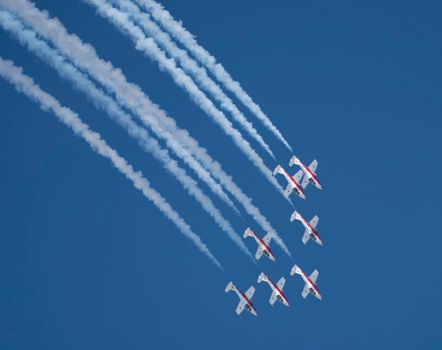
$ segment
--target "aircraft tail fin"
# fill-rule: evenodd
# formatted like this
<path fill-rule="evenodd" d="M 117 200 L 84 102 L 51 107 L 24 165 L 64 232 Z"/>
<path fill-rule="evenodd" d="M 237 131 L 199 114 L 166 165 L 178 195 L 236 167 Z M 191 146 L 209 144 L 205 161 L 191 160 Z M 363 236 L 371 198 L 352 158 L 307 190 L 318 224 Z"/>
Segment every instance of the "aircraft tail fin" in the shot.
<path fill-rule="evenodd" d="M 302 270 L 295 264 L 292 268 L 290 274 L 292 277 L 295 274 L 301 274 L 302 272 Z"/>
<path fill-rule="evenodd" d="M 295 210 L 292 214 L 290 218 L 290 221 L 293 222 L 295 220 L 299 220 L 301 219 L 301 215 Z"/>
<path fill-rule="evenodd" d="M 228 292 L 236 289 L 235 284 L 234 286 L 233 282 L 230 281 L 226 287 L 225 290 L 226 294 Z"/>
<path fill-rule="evenodd" d="M 283 171 L 281 166 L 279 165 L 277 165 L 274 170 L 273 173 L 274 176 L 279 173 L 282 173 Z"/>
<path fill-rule="evenodd" d="M 291 159 L 289 163 L 289 165 L 290 167 L 294 165 L 300 165 L 300 162 L 298 158 L 294 155 Z"/>
<path fill-rule="evenodd" d="M 303 289 L 302 294 L 302 296 L 304 299 L 309 295 L 310 291 L 308 285 L 306 284 Z"/>
<path fill-rule="evenodd" d="M 268 280 L 266 275 L 264 273 L 260 273 L 259 277 L 258 278 L 258 283 L 261 283 L 261 281 L 266 281 Z"/>
<path fill-rule="evenodd" d="M 255 235 L 253 231 L 249 228 L 247 228 L 244 233 L 243 238 L 252 237 L 256 236 Z"/>
<path fill-rule="evenodd" d="M 303 245 L 304 244 L 306 244 L 309 240 L 310 239 L 310 235 L 308 231 L 309 230 L 305 230 L 304 234 L 302 238 Z"/>

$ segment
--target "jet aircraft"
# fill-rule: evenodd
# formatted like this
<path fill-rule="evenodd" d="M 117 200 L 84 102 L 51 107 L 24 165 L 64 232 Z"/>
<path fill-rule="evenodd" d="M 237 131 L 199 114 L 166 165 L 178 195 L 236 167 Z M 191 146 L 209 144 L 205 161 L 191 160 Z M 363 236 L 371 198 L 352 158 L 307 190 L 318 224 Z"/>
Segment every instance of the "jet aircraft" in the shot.
<path fill-rule="evenodd" d="M 240 315 L 243 311 L 245 309 L 255 316 L 257 316 L 257 312 L 252 300 L 251 300 L 255 292 L 255 288 L 252 286 L 244 293 L 237 287 L 232 283 L 234 282 L 229 282 L 225 289 L 225 292 L 234 291 L 238 296 L 240 300 L 237 306 L 236 311 L 237 315 Z"/>
<path fill-rule="evenodd" d="M 269 258 L 271 260 L 275 262 L 276 260 L 275 256 L 271 248 L 270 247 L 270 243 L 272 238 L 272 234 L 271 233 L 267 233 L 263 238 L 259 237 L 256 233 L 249 228 L 247 228 L 244 233 L 243 237 L 245 238 L 249 237 L 253 237 L 257 243 L 258 247 L 255 256 L 256 259 L 259 260 L 263 254 Z"/>
<path fill-rule="evenodd" d="M 323 242 L 316 229 L 316 227 L 319 221 L 319 218 L 316 214 L 309 222 L 305 219 L 296 211 L 294 211 L 290 218 L 291 223 L 295 220 L 300 221 L 305 228 L 305 230 L 304 234 L 302 238 L 302 241 L 305 245 L 309 240 L 310 238 L 320 245 L 323 245 Z"/>
<path fill-rule="evenodd" d="M 276 284 L 269 278 L 263 273 L 261 273 L 258 278 L 258 284 L 262 281 L 266 282 L 270 287 L 272 289 L 272 293 L 269 302 L 273 306 L 277 299 L 278 300 L 282 303 L 288 307 L 289 307 L 289 302 L 283 290 L 285 283 L 286 282 L 284 277 L 281 277 L 281 278 Z"/>
<path fill-rule="evenodd" d="M 308 276 L 296 265 L 294 265 L 290 273 L 290 275 L 299 274 L 305 282 L 305 286 L 302 292 L 302 297 L 305 299 L 310 293 L 320 300 L 322 300 L 322 296 L 316 284 L 317 279 L 319 275 L 319 271 L 318 270 L 314 270 L 312 274 Z"/>

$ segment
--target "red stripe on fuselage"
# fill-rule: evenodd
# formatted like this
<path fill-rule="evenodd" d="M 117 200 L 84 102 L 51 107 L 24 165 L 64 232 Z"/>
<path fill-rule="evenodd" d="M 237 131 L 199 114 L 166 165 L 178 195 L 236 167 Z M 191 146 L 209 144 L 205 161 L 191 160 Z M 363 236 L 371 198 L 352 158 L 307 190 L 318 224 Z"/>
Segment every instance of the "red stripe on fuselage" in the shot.
<path fill-rule="evenodd" d="M 300 162 L 302 166 L 304 171 L 309 173 L 310 175 L 315 181 L 316 182 L 320 185 L 322 186 L 320 182 L 315 173 L 312 172 L 309 167 L 306 167 L 304 163 L 300 160 L 298 161 Z"/>
<path fill-rule="evenodd" d="M 305 196 L 305 194 L 302 189 L 302 188 L 294 179 L 284 168 L 282 168 L 286 174 L 294 184 L 296 188 L 297 188 L 299 192 Z"/>
<path fill-rule="evenodd" d="M 272 255 L 273 258 L 275 258 L 275 256 L 272 250 L 263 240 L 263 239 L 252 230 L 251 230 L 255 236 L 259 241 L 265 248 L 267 252 L 271 255 Z"/>
<path fill-rule="evenodd" d="M 237 289 L 246 301 L 253 309 L 256 313 L 257 312 L 256 308 L 255 308 L 253 303 L 241 290 L 237 287 L 236 287 Z"/>
<path fill-rule="evenodd" d="M 270 282 L 273 286 L 280 294 L 286 301 L 288 304 L 289 302 L 285 294 L 271 279 L 267 277 Z"/>
<path fill-rule="evenodd" d="M 322 241 L 322 240 L 319 234 L 316 230 L 316 229 L 312 227 L 310 223 L 304 219 L 305 222 L 310 229 L 317 238 Z"/>
<path fill-rule="evenodd" d="M 313 283 L 309 276 L 308 276 L 303 272 L 301 272 L 305 275 L 304 276 L 309 282 L 318 295 L 322 296 L 321 295 L 321 294 L 318 288 L 315 283 Z"/>

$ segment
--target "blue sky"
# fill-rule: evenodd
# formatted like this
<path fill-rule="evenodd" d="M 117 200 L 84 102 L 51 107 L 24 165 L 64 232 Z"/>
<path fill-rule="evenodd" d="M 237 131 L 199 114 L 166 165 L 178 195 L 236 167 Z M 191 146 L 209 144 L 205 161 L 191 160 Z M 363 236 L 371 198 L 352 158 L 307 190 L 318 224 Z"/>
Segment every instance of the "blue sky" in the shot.
<path fill-rule="evenodd" d="M 70 31 L 93 45 L 101 56 L 121 68 L 130 81 L 135 82 L 208 149 L 273 223 L 293 254 L 293 262 L 275 244 L 276 264 L 264 259 L 254 266 L 159 164 L 79 92 L 4 32 L 0 31 L 1 57 L 12 60 L 64 105 L 73 109 L 138 169 L 143 172 L 201 236 L 226 269 L 221 273 L 119 173 L 62 125 L 1 79 L 0 158 L 0 347 L 6 349 L 122 349 L 193 347 L 197 349 L 296 347 L 300 349 L 440 349 L 442 345 L 442 278 L 439 248 L 442 241 L 439 226 L 442 166 L 439 153 L 441 147 L 442 33 L 439 2 L 381 1 L 358 3 L 351 1 L 272 1 L 163 1 L 166 8 L 179 19 L 245 88 L 271 118 L 305 162 L 317 157 L 323 192 L 309 187 L 307 202 L 294 198 L 294 205 L 307 217 L 320 215 L 319 230 L 326 245 L 301 245 L 302 226 L 288 222 L 292 209 L 236 147 L 164 72 L 134 49 L 132 43 L 84 3 L 38 0 L 36 6 L 59 18 Z M 234 314 L 238 298 L 223 291 L 230 279 L 244 290 L 253 284 L 259 317 Z M 302 280 L 288 276 L 294 261 L 308 272 L 319 268 L 318 284 L 325 300 L 301 299 Z M 261 270 L 276 280 L 285 275 L 290 308 L 268 305 L 270 289 L 255 282 Z M 278 160 L 286 166 L 291 155 L 249 112 L 242 108 L 276 153 Z M 215 202 L 240 235 L 253 221 L 245 214 L 242 220 L 219 201 Z M 260 152 L 270 169 L 277 163 Z M 246 243 L 253 253 L 256 247 L 251 240 Z"/>

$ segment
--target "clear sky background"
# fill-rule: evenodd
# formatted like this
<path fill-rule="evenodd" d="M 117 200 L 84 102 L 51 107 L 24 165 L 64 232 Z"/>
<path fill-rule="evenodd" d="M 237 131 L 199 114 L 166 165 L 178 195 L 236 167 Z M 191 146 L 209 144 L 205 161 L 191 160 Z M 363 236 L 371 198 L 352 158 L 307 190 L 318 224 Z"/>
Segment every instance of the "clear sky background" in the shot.
<path fill-rule="evenodd" d="M 273 243 L 277 263 L 262 258 L 255 267 L 152 157 L 142 152 L 133 140 L 68 83 L 4 32 L 0 30 L 0 55 L 13 60 L 63 104 L 74 110 L 151 181 L 201 236 L 226 269 L 221 273 L 116 170 L 70 131 L 1 79 L 0 84 L 0 349 L 6 349 L 266 349 L 273 348 L 320 349 L 442 349 L 441 211 L 442 35 L 440 1 L 223 1 L 162 1 L 168 10 L 179 19 L 245 88 L 282 131 L 297 153 L 306 163 L 317 157 L 323 192 L 309 186 L 307 202 L 294 197 L 294 204 L 306 218 L 318 214 L 321 219 L 318 227 L 326 245 L 302 244 L 302 225 L 288 222 L 292 209 L 209 118 L 196 107 L 168 75 L 134 49 L 132 43 L 81 1 L 38 0 L 35 4 L 61 20 L 69 30 L 95 46 L 100 56 L 122 69 L 130 81 L 135 82 L 208 149 L 269 218 L 293 253 L 293 262 Z M 294 261 L 309 273 L 318 267 L 323 301 L 301 298 L 302 280 L 288 275 Z M 244 290 L 254 284 L 258 319 L 245 312 L 239 318 L 235 313 L 238 297 L 223 292 L 230 279 Z M 292 306 L 269 305 L 270 289 L 255 282 L 261 270 L 275 280 L 286 276 L 286 293 Z M 244 107 L 242 109 L 267 140 L 284 166 L 292 156 Z M 218 201 L 218 205 L 240 235 L 248 225 L 260 230 L 245 213 L 243 220 Z M 260 151 L 269 169 L 277 164 Z M 257 246 L 250 239 L 246 243 L 253 253 Z"/>

